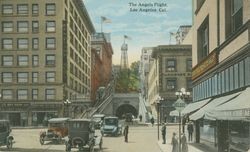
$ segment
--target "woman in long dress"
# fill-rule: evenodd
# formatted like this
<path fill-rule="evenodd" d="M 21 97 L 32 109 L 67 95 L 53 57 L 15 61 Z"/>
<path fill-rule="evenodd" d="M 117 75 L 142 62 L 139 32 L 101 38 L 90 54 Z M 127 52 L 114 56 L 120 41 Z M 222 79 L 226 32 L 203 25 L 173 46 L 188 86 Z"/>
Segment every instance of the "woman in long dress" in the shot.
<path fill-rule="evenodd" d="M 188 152 L 188 150 L 187 139 L 184 133 L 183 133 L 181 138 L 182 152 Z"/>
<path fill-rule="evenodd" d="M 176 133 L 174 131 L 172 138 L 171 145 L 172 143 L 172 152 L 178 152 L 178 141 L 176 137 Z"/>

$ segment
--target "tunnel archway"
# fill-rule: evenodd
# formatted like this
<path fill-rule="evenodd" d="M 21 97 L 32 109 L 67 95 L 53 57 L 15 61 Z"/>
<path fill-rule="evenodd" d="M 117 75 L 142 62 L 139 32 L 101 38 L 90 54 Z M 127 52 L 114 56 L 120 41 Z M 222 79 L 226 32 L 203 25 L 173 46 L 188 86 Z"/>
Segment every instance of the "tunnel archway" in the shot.
<path fill-rule="evenodd" d="M 119 106 L 116 111 L 116 116 L 120 118 L 121 119 L 123 115 L 127 113 L 132 113 L 136 118 L 138 116 L 138 112 L 136 108 L 131 105 L 127 104 L 122 104 L 124 105 Z"/>

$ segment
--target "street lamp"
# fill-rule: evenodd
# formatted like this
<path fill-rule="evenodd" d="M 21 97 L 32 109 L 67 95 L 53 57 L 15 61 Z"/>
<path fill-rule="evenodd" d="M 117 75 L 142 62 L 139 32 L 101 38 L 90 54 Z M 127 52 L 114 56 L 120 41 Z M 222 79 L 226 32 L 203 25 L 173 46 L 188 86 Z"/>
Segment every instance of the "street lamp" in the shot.
<path fill-rule="evenodd" d="M 66 106 L 67 110 L 67 117 L 69 117 L 69 107 L 71 103 L 71 100 L 70 102 L 67 98 L 66 101 L 63 102 L 64 106 Z"/>
<path fill-rule="evenodd" d="M 178 98 L 176 102 L 173 105 L 175 108 L 179 113 L 179 152 L 181 152 L 181 111 L 185 108 L 186 104 L 183 99 L 184 99 L 185 96 L 189 96 L 190 94 L 190 92 L 186 92 L 185 88 L 181 88 L 181 90 L 176 92 L 175 94 Z"/>
<path fill-rule="evenodd" d="M 159 116 L 161 101 L 164 99 L 159 96 L 158 97 L 156 100 L 157 108 L 157 127 L 158 139 L 159 141 L 159 124 L 160 126 L 159 122 L 160 124 L 159 120 Z"/>

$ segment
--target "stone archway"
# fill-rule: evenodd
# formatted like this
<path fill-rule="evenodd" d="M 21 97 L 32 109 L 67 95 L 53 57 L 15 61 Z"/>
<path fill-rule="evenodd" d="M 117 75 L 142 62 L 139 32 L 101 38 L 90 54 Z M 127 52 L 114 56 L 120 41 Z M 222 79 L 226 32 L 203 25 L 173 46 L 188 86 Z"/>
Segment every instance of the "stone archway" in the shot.
<path fill-rule="evenodd" d="M 120 118 L 122 118 L 123 114 L 130 113 L 132 113 L 136 118 L 138 114 L 138 113 L 137 109 L 131 105 L 129 104 L 124 104 L 120 106 L 119 106 L 116 111 L 116 116 Z"/>

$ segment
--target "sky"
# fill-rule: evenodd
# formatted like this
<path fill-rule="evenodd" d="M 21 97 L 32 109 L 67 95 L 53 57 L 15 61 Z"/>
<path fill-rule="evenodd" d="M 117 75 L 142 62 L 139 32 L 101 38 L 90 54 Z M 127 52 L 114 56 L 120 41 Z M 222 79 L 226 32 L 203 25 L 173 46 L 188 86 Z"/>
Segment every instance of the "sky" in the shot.
<path fill-rule="evenodd" d="M 128 35 L 131 39 L 125 41 L 128 45 L 128 60 L 129 64 L 136 61 L 140 60 L 141 51 L 143 47 L 152 47 L 160 45 L 168 45 L 169 43 L 174 44 L 175 42 L 172 36 L 170 42 L 170 32 L 176 32 L 180 25 L 192 25 L 192 0 L 83 0 L 84 4 L 87 9 L 91 19 L 97 32 L 101 32 L 101 15 L 111 20 L 111 23 L 103 23 L 103 32 L 107 33 L 111 33 L 111 41 L 114 53 L 113 56 L 113 64 L 120 64 L 121 54 L 121 46 L 124 40 L 124 35 Z M 153 11 L 146 12 L 141 9 L 150 9 Z M 132 12 L 131 9 L 137 9 L 137 11 Z M 163 4 L 161 6 L 158 4 Z"/>

